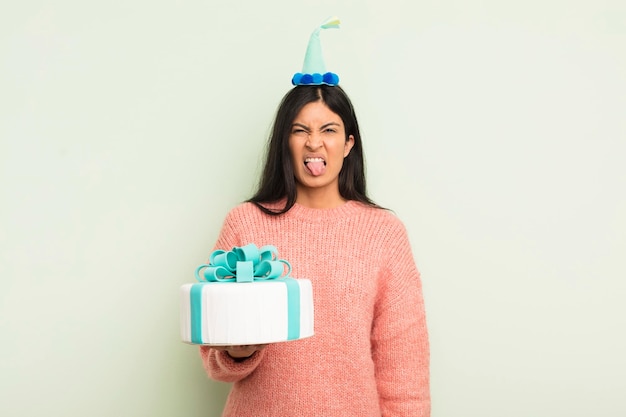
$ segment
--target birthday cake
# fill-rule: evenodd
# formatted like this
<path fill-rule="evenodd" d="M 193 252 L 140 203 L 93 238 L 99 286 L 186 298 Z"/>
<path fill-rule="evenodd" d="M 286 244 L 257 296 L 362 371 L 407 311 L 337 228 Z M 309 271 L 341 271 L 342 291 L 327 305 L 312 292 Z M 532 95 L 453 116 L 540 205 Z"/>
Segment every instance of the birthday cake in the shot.
<path fill-rule="evenodd" d="M 257 248 L 253 243 L 242 247 L 235 247 L 231 251 L 217 250 L 211 254 L 209 263 L 198 266 L 195 272 L 197 283 L 183 285 L 180 290 L 181 338 L 186 343 L 202 345 L 246 345 L 271 343 L 302 339 L 314 335 L 313 293 L 310 280 L 290 278 L 291 266 L 288 261 L 279 259 L 277 249 L 270 245 Z"/>

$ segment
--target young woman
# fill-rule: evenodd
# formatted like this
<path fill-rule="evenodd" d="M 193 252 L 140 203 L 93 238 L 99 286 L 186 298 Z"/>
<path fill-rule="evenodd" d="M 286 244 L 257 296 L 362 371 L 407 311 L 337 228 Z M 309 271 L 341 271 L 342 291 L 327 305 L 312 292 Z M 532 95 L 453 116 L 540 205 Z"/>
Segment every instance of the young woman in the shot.
<path fill-rule="evenodd" d="M 312 280 L 315 315 L 315 336 L 306 339 L 262 346 L 201 347 L 201 356 L 208 375 L 216 380 L 234 383 L 223 416 L 285 417 L 326 416 L 398 416 L 430 416 L 429 372 L 429 346 L 420 278 L 403 223 L 392 213 L 374 204 L 367 196 L 361 138 L 355 113 L 349 98 L 339 86 L 314 85 L 295 87 L 284 97 L 278 109 L 268 147 L 264 171 L 256 194 L 248 201 L 234 208 L 227 216 L 215 248 L 228 248 L 253 243 L 258 245 L 273 244 L 292 266 L 292 276 Z"/>

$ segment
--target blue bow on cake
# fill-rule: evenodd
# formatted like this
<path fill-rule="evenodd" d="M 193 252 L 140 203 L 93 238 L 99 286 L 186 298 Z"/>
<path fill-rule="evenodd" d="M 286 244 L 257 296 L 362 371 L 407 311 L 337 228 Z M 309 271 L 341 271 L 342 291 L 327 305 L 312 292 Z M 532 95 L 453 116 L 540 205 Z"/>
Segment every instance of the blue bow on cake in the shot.
<path fill-rule="evenodd" d="M 217 250 L 211 253 L 209 260 L 209 264 L 204 264 L 197 267 L 195 271 L 196 279 L 201 282 L 235 282 L 237 283 L 284 278 L 288 277 L 291 272 L 291 266 L 288 261 L 284 260 L 278 259 L 278 249 L 270 244 L 259 248 L 252 243 L 242 247 L 234 247 L 231 251 Z M 283 275 L 285 271 L 285 264 L 287 267 L 287 273 Z M 204 269 L 202 276 L 199 273 Z"/>

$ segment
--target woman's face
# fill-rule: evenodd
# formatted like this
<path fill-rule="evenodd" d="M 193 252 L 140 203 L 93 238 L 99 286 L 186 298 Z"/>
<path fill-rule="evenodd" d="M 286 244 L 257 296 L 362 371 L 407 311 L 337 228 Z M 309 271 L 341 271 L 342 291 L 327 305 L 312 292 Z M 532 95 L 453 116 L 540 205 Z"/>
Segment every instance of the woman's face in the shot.
<path fill-rule="evenodd" d="M 339 194 L 338 178 L 342 167 L 344 158 L 348 155 L 354 144 L 354 139 L 352 135 L 346 138 L 345 129 L 342 119 L 321 101 L 309 103 L 302 108 L 293 121 L 289 141 L 289 145 L 299 192 L 317 190 Z"/>

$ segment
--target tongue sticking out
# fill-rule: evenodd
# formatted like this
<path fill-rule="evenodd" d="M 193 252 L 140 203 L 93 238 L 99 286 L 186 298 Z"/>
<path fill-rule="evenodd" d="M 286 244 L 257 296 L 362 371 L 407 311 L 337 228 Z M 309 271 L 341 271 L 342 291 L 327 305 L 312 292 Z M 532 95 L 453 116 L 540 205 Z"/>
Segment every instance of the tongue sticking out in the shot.
<path fill-rule="evenodd" d="M 308 161 L 306 165 L 308 169 L 313 176 L 319 176 L 323 174 L 324 174 L 326 167 L 324 162 L 322 161 Z"/>

